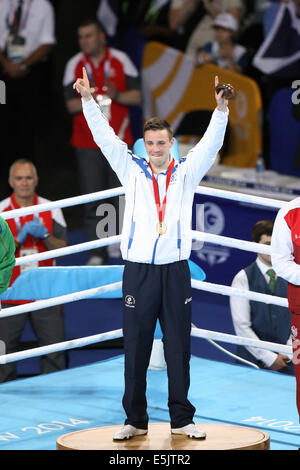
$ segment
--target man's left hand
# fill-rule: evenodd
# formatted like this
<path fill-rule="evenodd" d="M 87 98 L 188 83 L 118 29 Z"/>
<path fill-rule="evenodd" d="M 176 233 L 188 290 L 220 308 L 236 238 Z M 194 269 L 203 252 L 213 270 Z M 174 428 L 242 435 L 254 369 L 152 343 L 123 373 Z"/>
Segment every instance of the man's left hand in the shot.
<path fill-rule="evenodd" d="M 44 225 L 43 225 L 37 217 L 35 217 L 33 221 L 28 222 L 27 227 L 27 232 L 36 238 L 40 238 L 43 239 L 48 232 Z"/>
<path fill-rule="evenodd" d="M 221 91 L 217 94 L 215 91 L 215 96 L 217 104 L 218 109 L 223 112 L 226 112 L 228 103 L 228 100 L 224 98 L 223 97 L 223 90 L 219 90 Z M 217 75 L 215 78 L 215 87 L 219 84 L 219 80 Z"/>

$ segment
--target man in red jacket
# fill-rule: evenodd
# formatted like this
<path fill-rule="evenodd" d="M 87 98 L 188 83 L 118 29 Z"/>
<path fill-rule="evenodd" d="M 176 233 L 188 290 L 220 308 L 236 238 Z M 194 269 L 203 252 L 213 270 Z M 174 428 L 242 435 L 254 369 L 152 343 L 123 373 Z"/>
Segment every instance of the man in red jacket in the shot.
<path fill-rule="evenodd" d="M 55 209 L 37 214 L 31 214 L 13 219 L 8 219 L 7 222 L 13 235 L 16 246 L 16 258 L 66 246 L 66 224 L 61 209 Z M 21 335 L 28 316 L 40 346 L 61 342 L 65 340 L 63 314 L 61 306 L 55 306 L 33 312 L 6 317 L 0 320 L 0 339 L 6 343 L 6 354 L 15 352 L 18 348 Z M 2 212 L 43 203 L 49 201 L 35 194 L 35 189 L 38 183 L 38 175 L 35 167 L 29 160 L 19 159 L 12 164 L 9 175 L 9 183 L 13 190 L 11 196 L 0 202 L 0 212 Z M 41 372 L 46 373 L 59 370 L 64 368 L 64 353 L 58 352 L 41 357 Z M 26 270 L 40 266 L 54 266 L 54 259 L 48 259 L 43 261 L 26 264 L 22 266 L 15 266 L 12 274 L 10 286 L 19 275 Z M 0 382 L 16 379 L 16 362 L 0 366 Z M 17 301 L 2 301 L 2 307 L 7 307 L 28 302 L 19 300 Z"/>
<path fill-rule="evenodd" d="M 94 141 L 83 114 L 81 99 L 77 92 L 73 89 L 73 84 L 82 74 L 82 67 L 85 67 L 95 91 L 95 98 L 118 137 L 128 145 L 132 146 L 134 142 L 132 134 L 130 115 L 130 106 L 139 106 L 141 102 L 141 87 L 139 73 L 127 54 L 115 48 L 107 47 L 105 31 L 102 24 L 95 19 L 86 19 L 78 26 L 78 37 L 80 52 L 71 57 L 66 65 L 63 81 L 65 101 L 68 112 L 72 115 L 72 136 L 71 141 L 77 160 L 81 193 L 85 194 L 109 189 L 121 186 L 120 181 L 103 156 L 101 150 Z M 120 232 L 117 221 L 119 220 L 119 205 L 116 198 L 112 198 L 99 207 L 99 201 L 84 205 L 84 223 L 88 241 L 92 241 L 107 235 L 97 232 L 97 226 L 108 210 L 107 204 L 110 203 L 114 209 L 116 217 L 116 232 L 108 235 L 115 235 Z M 106 247 L 101 247 L 90 251 L 89 265 L 98 265 L 104 263 L 108 255 Z"/>
<path fill-rule="evenodd" d="M 277 274 L 288 281 L 288 306 L 291 313 L 291 331 L 293 351 L 293 358 L 297 387 L 296 398 L 299 417 L 300 417 L 300 198 L 296 198 L 284 206 L 277 214 L 274 226 L 271 245 L 271 254 L 272 264 Z"/>

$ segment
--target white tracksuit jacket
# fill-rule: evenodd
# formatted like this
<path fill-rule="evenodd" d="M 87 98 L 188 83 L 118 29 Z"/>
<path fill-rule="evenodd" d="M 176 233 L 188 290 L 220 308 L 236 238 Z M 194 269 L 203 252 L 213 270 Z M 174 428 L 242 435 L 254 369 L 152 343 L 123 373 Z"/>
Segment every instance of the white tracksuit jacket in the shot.
<path fill-rule="evenodd" d="M 190 255 L 192 242 L 191 229 L 192 208 L 195 188 L 212 165 L 223 143 L 229 111 L 223 112 L 215 109 L 208 127 L 200 142 L 190 151 L 187 156 L 175 162 L 167 194 L 167 202 L 164 220 L 167 226 L 167 232 L 160 236 L 156 230 L 158 216 L 154 196 L 151 167 L 146 159 L 136 156 L 128 149 L 127 145 L 118 138 L 95 102 L 92 98 L 89 102 L 82 101 L 84 114 L 95 141 L 117 175 L 125 191 L 125 198 L 126 202 L 122 232 L 121 251 L 123 259 L 134 262 L 158 264 L 165 264 L 188 259 Z M 156 175 L 158 183 L 161 204 L 165 194 L 167 170 Z"/>

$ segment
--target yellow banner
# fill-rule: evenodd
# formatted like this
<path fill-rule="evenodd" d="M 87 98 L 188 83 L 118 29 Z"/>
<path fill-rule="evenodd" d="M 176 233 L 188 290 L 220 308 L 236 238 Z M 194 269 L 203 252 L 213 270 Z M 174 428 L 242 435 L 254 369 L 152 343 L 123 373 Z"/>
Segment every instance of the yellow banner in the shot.
<path fill-rule="evenodd" d="M 189 56 L 157 42 L 150 42 L 145 46 L 142 68 L 144 118 L 147 119 L 153 116 L 158 116 L 167 120 L 173 128 L 174 135 L 185 117 L 192 111 L 214 110 L 216 106 L 214 91 L 214 77 L 218 75 L 219 81 L 232 84 L 237 92 L 236 98 L 229 102 L 229 124 L 230 132 L 227 152 L 221 163 L 241 167 L 254 167 L 258 154 L 262 152 L 262 103 L 260 91 L 255 81 L 244 75 L 229 71 L 210 64 L 195 67 L 194 60 Z"/>

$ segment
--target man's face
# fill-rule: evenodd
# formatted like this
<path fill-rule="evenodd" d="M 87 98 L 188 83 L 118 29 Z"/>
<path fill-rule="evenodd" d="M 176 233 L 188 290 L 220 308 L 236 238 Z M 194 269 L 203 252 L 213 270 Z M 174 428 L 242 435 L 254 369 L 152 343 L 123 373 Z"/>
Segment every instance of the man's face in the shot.
<path fill-rule="evenodd" d="M 84 54 L 88 56 L 92 56 L 97 54 L 103 50 L 105 43 L 105 37 L 104 33 L 99 30 L 96 25 L 91 24 L 91 25 L 86 26 L 78 28 L 78 39 L 80 48 Z"/>
<path fill-rule="evenodd" d="M 20 164 L 18 163 L 13 166 L 12 173 L 9 179 L 9 183 L 15 195 L 16 196 L 24 199 L 33 197 L 38 181 L 38 178 L 32 165 L 28 163 Z"/>
<path fill-rule="evenodd" d="M 231 40 L 233 33 L 232 31 L 226 28 L 220 27 L 221 26 L 216 26 L 215 28 L 214 26 L 215 36 L 216 40 L 220 43 L 226 42 L 230 40 Z"/>
<path fill-rule="evenodd" d="M 260 239 L 259 243 L 267 245 L 270 245 L 271 243 L 271 236 L 270 236 L 263 234 Z M 263 254 L 259 254 L 260 259 L 266 264 L 269 265 L 271 265 L 271 256 L 269 255 Z"/>
<path fill-rule="evenodd" d="M 149 130 L 145 132 L 144 139 L 145 146 L 150 162 L 154 167 L 163 169 L 167 168 L 170 156 L 170 150 L 174 142 L 174 138 L 170 139 L 167 129 L 163 129 L 161 130 Z"/>

